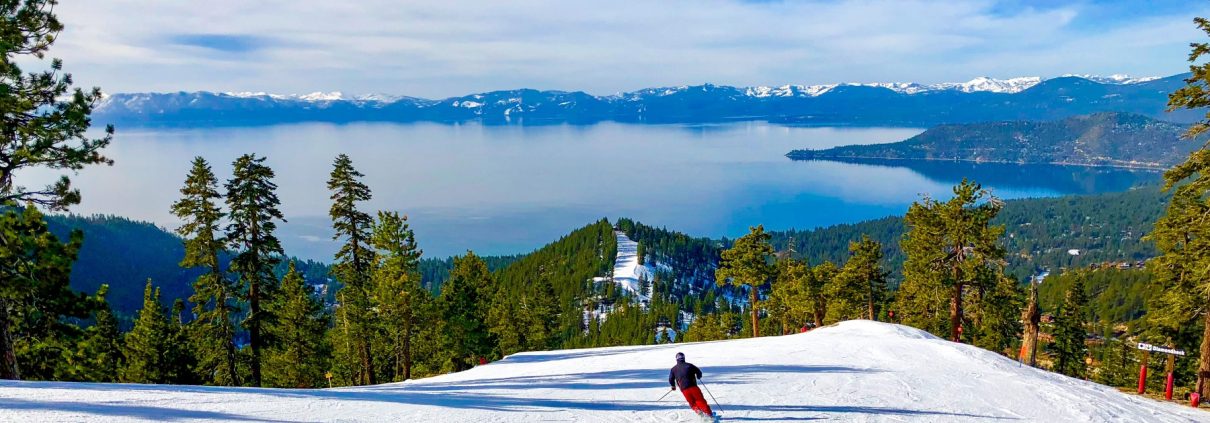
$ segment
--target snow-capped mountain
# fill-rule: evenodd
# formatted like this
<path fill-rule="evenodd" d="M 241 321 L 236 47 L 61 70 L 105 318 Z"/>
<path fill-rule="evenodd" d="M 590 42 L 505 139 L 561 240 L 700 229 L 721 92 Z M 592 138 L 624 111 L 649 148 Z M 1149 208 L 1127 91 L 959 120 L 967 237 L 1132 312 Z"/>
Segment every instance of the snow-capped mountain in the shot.
<path fill-rule="evenodd" d="M 770 87 L 764 86 L 750 87 L 745 90 L 746 95 L 757 97 L 813 97 L 821 95 L 839 86 L 859 86 L 885 88 L 898 93 L 912 95 L 926 92 L 943 91 L 955 91 L 967 93 L 978 92 L 1007 93 L 1017 93 L 1034 86 L 1043 80 L 1039 77 L 1021 77 L 1001 80 L 987 77 L 979 77 L 966 82 L 952 82 L 932 84 L 906 83 L 898 82 L 876 83 L 854 83 L 811 85 L 785 85 L 778 87 Z"/>
<path fill-rule="evenodd" d="M 379 94 L 352 96 L 339 92 L 318 92 L 294 96 L 259 92 L 195 92 L 115 94 L 104 98 L 94 111 L 97 121 L 129 126 L 150 125 L 254 125 L 309 121 L 332 122 L 375 121 L 403 122 L 420 121 L 450 122 L 472 120 L 491 122 L 589 123 L 609 120 L 627 122 L 675 123 L 758 119 L 779 122 L 819 124 L 924 125 L 992 120 L 1051 119 L 1102 111 L 1130 112 L 1179 121 L 1189 118 L 1181 114 L 1165 114 L 1166 94 L 1183 85 L 1183 76 L 1135 78 L 1123 75 L 1099 76 L 1067 75 L 1055 78 L 1026 77 L 1006 79 L 980 77 L 964 82 L 927 84 L 894 82 L 736 87 L 710 84 L 651 88 L 605 96 L 576 92 L 523 89 L 480 93 L 437 100 Z"/>

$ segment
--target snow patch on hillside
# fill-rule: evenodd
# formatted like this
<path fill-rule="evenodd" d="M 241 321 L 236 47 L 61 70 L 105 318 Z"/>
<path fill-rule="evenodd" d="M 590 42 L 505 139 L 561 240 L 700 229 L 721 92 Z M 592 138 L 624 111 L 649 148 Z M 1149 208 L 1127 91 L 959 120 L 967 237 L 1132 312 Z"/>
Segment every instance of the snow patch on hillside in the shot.
<path fill-rule="evenodd" d="M 703 381 L 726 421 L 970 422 L 975 421 L 1054 422 L 1185 422 L 1210 420 L 1210 413 L 1120 392 L 1115 389 L 1024 366 L 987 350 L 949 342 L 910 327 L 866 321 L 850 321 L 796 335 L 712 342 L 521 353 L 463 372 L 401 383 L 362 387 L 315 390 L 290 390 L 183 386 L 0 381 L 0 420 L 28 422 L 71 421 L 315 421 L 517 422 L 556 421 L 696 421 L 678 392 L 656 401 L 668 391 L 667 374 L 678 351 L 703 370 Z"/>

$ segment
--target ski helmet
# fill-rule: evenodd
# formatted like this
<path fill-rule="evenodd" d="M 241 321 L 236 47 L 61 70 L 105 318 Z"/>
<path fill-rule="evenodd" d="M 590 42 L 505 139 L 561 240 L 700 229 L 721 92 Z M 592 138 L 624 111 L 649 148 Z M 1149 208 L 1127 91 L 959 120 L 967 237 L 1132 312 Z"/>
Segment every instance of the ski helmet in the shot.
<path fill-rule="evenodd" d="M 685 361 L 685 357 L 683 353 L 679 352 L 677 352 L 675 357 L 677 362 L 681 362 Z"/>

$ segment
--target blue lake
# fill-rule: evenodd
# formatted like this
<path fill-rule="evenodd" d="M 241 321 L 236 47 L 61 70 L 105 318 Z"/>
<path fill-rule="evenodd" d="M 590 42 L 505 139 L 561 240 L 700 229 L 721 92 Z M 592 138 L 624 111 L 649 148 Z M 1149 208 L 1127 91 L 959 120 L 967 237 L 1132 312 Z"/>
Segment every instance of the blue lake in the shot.
<path fill-rule="evenodd" d="M 503 126 L 423 124 L 306 124 L 243 128 L 147 130 L 120 130 L 107 154 L 117 162 L 113 167 L 86 168 L 75 179 L 85 198 L 72 212 L 115 214 L 174 228 L 177 223 L 169 212 L 193 156 L 207 157 L 222 180 L 230 176 L 230 162 L 247 151 L 265 155 L 275 171 L 287 221 L 279 232 L 288 254 L 328 261 L 336 247 L 327 216 L 329 201 L 325 185 L 333 158 L 340 152 L 349 154 L 375 195 L 364 207 L 368 211 L 383 209 L 407 213 L 426 256 L 447 256 L 471 249 L 482 254 L 509 254 L 529 251 L 599 218 L 626 217 L 703 237 L 742 236 L 750 225 L 763 224 L 769 229 L 810 228 L 900 214 L 923 193 L 943 198 L 962 176 L 979 181 L 1003 199 L 1119 191 L 1141 182 L 1158 180 L 1158 173 L 1112 169 L 933 162 L 902 162 L 879 164 L 791 161 L 783 156 L 791 149 L 900 141 L 922 131 L 914 128 L 787 127 L 757 122 L 708 125 L 639 125 L 610 123 L 584 126 Z M 36 186 L 55 177 L 49 171 L 23 175 L 19 183 Z"/>

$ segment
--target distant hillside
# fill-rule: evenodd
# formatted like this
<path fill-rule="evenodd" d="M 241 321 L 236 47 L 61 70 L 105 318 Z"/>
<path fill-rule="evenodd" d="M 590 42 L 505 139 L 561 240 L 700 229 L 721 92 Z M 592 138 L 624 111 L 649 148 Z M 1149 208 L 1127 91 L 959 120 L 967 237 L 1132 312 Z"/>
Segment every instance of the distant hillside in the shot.
<path fill-rule="evenodd" d="M 192 127 L 266 125 L 297 122 L 454 122 L 477 121 L 489 124 L 593 123 L 607 121 L 642 123 L 684 123 L 753 120 L 812 125 L 915 126 L 1007 120 L 1046 120 L 1105 111 L 1129 112 L 1186 123 L 1199 116 L 1186 110 L 1166 114 L 1167 94 L 1184 85 L 1185 74 L 1156 79 L 1124 80 L 1070 76 L 1049 79 L 1023 78 L 1008 80 L 978 79 L 965 83 L 923 85 L 912 83 L 789 85 L 778 87 L 738 87 L 709 85 L 652 88 L 602 97 L 585 93 L 526 89 L 487 92 L 437 100 L 387 96 L 347 97 L 338 93 L 289 96 L 254 93 L 181 92 L 173 93 L 120 93 L 107 97 L 94 111 L 93 122 L 130 126 L 179 126 Z"/>
<path fill-rule="evenodd" d="M 1167 197 L 1154 186 L 1118 193 L 1008 201 L 997 222 L 1007 225 L 1010 272 L 1021 278 L 1045 268 L 1054 271 L 1108 261 L 1135 261 L 1154 256 L 1154 247 L 1140 240 L 1163 210 Z M 119 312 L 132 315 L 141 305 L 142 286 L 148 277 L 163 290 L 165 301 L 189 297 L 197 271 L 180 269 L 178 263 L 184 252 L 179 237 L 150 223 L 109 216 L 90 217 L 54 215 L 48 217 L 53 231 L 63 237 L 74 227 L 85 231 L 84 243 L 72 275 L 72 288 L 93 293 L 100 284 L 110 284 L 110 300 Z M 608 274 L 613 262 L 615 242 L 610 223 L 603 220 L 577 230 L 530 253 L 499 257 L 483 257 L 501 284 L 519 287 L 530 283 L 545 270 L 562 304 L 567 305 L 593 294 L 586 280 Z M 671 284 L 658 286 L 661 292 L 689 307 L 714 295 L 713 272 L 720 250 L 731 241 L 691 237 L 677 231 L 647 226 L 629 219 L 619 219 L 617 225 L 629 236 L 645 246 L 647 258 L 661 264 L 655 276 Z M 843 262 L 847 257 L 847 243 L 866 233 L 886 246 L 886 266 L 897 274 L 903 259 L 897 244 L 904 230 L 901 217 L 896 216 L 811 230 L 772 231 L 774 247 L 785 250 L 793 239 L 794 249 L 814 263 L 824 260 Z M 447 277 L 452 262 L 447 258 L 424 258 L 419 265 L 425 285 L 436 292 Z M 335 283 L 328 278 L 328 267 L 325 263 L 306 261 L 298 264 L 310 284 L 329 285 L 329 293 L 335 292 Z M 1080 249 L 1080 255 L 1067 254 L 1070 249 Z"/>
<path fill-rule="evenodd" d="M 793 160 L 869 161 L 874 160 L 947 160 L 989 163 L 1046 164 L 1163 169 L 1177 164 L 1191 152 L 1201 146 L 1203 142 L 1180 139 L 1186 126 L 1129 113 L 1107 112 L 1072 117 L 1053 121 L 1012 121 L 940 125 L 901 142 L 885 144 L 844 146 L 821 150 L 795 150 L 786 155 Z"/>

